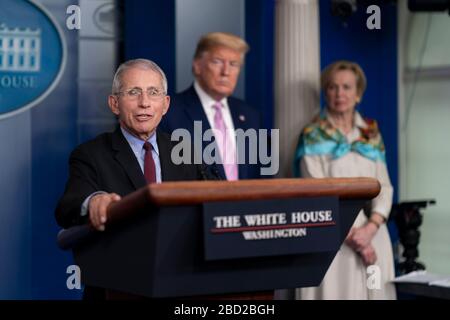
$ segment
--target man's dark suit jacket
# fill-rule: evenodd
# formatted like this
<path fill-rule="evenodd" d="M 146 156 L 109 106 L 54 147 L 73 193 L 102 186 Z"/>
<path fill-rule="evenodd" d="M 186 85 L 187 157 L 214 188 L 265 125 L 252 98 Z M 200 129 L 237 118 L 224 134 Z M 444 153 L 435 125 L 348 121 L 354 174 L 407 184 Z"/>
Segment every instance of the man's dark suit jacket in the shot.
<path fill-rule="evenodd" d="M 113 192 L 124 196 L 146 185 L 146 181 L 138 162 L 130 146 L 118 127 L 114 132 L 101 134 L 96 138 L 77 147 L 72 153 L 69 161 L 70 171 L 64 194 L 58 204 L 55 214 L 58 224 L 65 228 L 87 222 L 87 217 L 80 217 L 82 203 L 89 195 L 97 191 Z M 176 165 L 171 162 L 171 150 L 174 144 L 170 140 L 170 136 L 158 130 L 157 137 L 161 167 L 162 181 L 193 180 L 200 180 L 204 178 L 204 173 L 201 166 L 193 165 Z"/>
<path fill-rule="evenodd" d="M 186 90 L 172 97 L 169 110 L 160 123 L 160 128 L 166 132 L 170 133 L 179 128 L 187 129 L 190 132 L 192 140 L 194 137 L 194 121 L 202 121 L 202 128 L 203 132 L 211 128 L 209 122 L 201 104 L 201 102 L 193 86 Z M 233 97 L 228 97 L 228 103 L 235 129 L 243 129 L 244 131 L 248 129 L 253 129 L 257 130 L 261 128 L 261 114 L 255 109 L 251 107 L 241 100 Z M 260 164 L 249 164 L 248 159 L 249 148 L 247 143 L 245 147 L 246 151 L 246 164 L 239 164 L 239 179 L 251 179 L 260 178 Z M 222 179 L 226 180 L 223 165 L 216 165 Z M 203 151 L 210 141 L 203 141 Z"/>

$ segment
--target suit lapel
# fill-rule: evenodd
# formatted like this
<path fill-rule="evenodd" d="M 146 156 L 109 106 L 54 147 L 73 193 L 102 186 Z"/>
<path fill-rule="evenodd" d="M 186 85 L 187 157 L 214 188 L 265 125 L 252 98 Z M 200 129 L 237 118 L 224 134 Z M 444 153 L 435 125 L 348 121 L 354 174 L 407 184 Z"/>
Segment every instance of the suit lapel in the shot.
<path fill-rule="evenodd" d="M 123 135 L 119 127 L 112 135 L 112 148 L 116 151 L 115 158 L 121 165 L 127 174 L 135 189 L 139 189 L 147 184 L 144 176 L 137 160 L 133 153 L 131 148 Z"/>
<path fill-rule="evenodd" d="M 160 162 L 161 166 L 161 171 L 162 181 L 175 181 L 179 180 L 182 175 L 182 172 L 180 172 L 180 167 L 172 163 L 171 156 L 171 143 L 169 137 L 165 134 L 160 131 L 157 131 L 157 141 L 158 145 Z"/>
<path fill-rule="evenodd" d="M 185 111 L 191 120 L 192 126 L 194 121 L 202 121 L 202 128 L 203 132 L 211 128 L 208 120 L 201 104 L 201 102 L 193 86 L 191 86 L 185 93 L 184 99 Z M 233 122 L 234 129 L 241 129 L 245 130 L 249 129 L 249 125 L 246 113 L 239 102 L 232 97 L 228 97 L 228 103 Z M 239 178 L 242 179 L 247 177 L 247 169 L 246 165 L 239 165 Z M 217 165 L 217 168 L 224 179 L 226 177 L 223 165 Z M 203 142 L 203 151 L 205 146 L 212 142 Z M 193 126 L 191 132 L 193 135 Z"/>
<path fill-rule="evenodd" d="M 231 96 L 228 100 L 229 107 L 233 122 L 235 130 L 238 129 L 246 130 L 249 129 L 248 124 L 245 113 L 242 109 L 239 103 L 237 103 Z M 239 164 L 238 167 L 238 171 L 239 179 L 244 179 L 248 178 L 248 167 L 244 164 Z M 247 143 L 245 147 L 245 152 L 248 153 L 248 147 Z M 249 158 L 247 153 L 245 159 L 249 159 Z"/>
<path fill-rule="evenodd" d="M 211 128 L 208 120 L 202 106 L 200 99 L 197 94 L 193 86 L 192 86 L 186 91 L 184 99 L 185 107 L 185 111 L 191 120 L 192 125 L 194 125 L 194 121 L 202 121 L 202 130 L 204 131 Z"/>
<path fill-rule="evenodd" d="M 201 103 L 200 99 L 193 86 L 191 86 L 185 93 L 185 111 L 191 121 L 192 125 L 192 130 L 190 130 L 191 134 L 194 135 L 194 121 L 202 121 L 202 137 L 203 139 L 203 134 L 206 130 L 211 129 L 208 119 L 205 113 Z M 224 170 L 223 165 L 217 163 L 216 167 L 223 179 L 226 179 L 225 171 Z M 212 143 L 216 143 L 213 141 L 202 141 L 202 150 L 204 150 L 206 146 Z"/>
<path fill-rule="evenodd" d="M 248 126 L 246 116 L 239 104 L 232 98 L 228 98 L 228 103 L 233 122 L 234 128 L 237 129 L 244 129 L 244 130 L 248 129 Z"/>

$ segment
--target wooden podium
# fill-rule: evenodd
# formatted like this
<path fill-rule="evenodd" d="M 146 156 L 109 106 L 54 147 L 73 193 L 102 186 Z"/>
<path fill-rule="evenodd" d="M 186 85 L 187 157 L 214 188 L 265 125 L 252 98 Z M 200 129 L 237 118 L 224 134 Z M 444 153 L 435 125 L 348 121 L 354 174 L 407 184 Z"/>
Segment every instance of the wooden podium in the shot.
<path fill-rule="evenodd" d="M 146 297 L 201 297 L 234 294 L 238 294 L 242 297 L 270 298 L 274 289 L 296 288 L 319 285 L 340 246 L 362 207 L 379 193 L 380 186 L 377 180 L 369 178 L 332 178 L 328 179 L 275 179 L 261 180 L 172 182 L 149 185 L 126 196 L 108 209 L 108 223 L 104 232 L 95 232 L 90 225 L 78 226 L 61 231 L 57 238 L 60 248 L 73 250 L 75 262 L 81 269 L 82 283 L 90 286 L 110 289 Z M 205 258 L 205 245 L 203 212 L 205 203 L 249 202 L 250 203 L 272 199 L 282 202 L 288 199 L 310 199 L 319 201 L 324 197 L 337 197 L 339 212 L 339 236 L 334 250 L 302 253 L 209 260 Z M 257 240 L 259 244 L 264 244 L 264 240 Z"/>

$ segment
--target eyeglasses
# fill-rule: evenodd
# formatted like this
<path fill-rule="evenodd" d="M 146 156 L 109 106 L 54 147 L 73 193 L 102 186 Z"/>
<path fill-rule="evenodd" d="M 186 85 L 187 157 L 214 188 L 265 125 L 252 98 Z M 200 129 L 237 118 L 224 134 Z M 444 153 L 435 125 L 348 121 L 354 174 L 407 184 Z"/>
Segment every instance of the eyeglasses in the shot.
<path fill-rule="evenodd" d="M 143 89 L 139 88 L 134 88 L 123 91 L 116 92 L 116 96 L 121 94 L 127 98 L 132 100 L 139 99 L 143 96 Z M 163 97 L 164 97 L 166 93 L 161 89 L 160 89 L 152 87 L 144 91 L 149 99 L 154 100 L 159 100 Z"/>

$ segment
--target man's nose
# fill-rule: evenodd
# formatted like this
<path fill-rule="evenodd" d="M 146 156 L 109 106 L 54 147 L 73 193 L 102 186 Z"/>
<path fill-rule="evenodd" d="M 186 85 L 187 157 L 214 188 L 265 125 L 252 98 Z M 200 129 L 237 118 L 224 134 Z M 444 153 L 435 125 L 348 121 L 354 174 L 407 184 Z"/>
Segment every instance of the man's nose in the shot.
<path fill-rule="evenodd" d="M 230 67 L 231 67 L 229 62 L 224 62 L 223 65 L 222 70 L 222 74 L 225 75 L 229 75 L 230 73 Z"/>
<path fill-rule="evenodd" d="M 140 96 L 139 98 L 140 106 L 145 108 L 150 107 L 151 103 L 151 101 L 147 93 L 145 92 L 143 92 Z"/>

